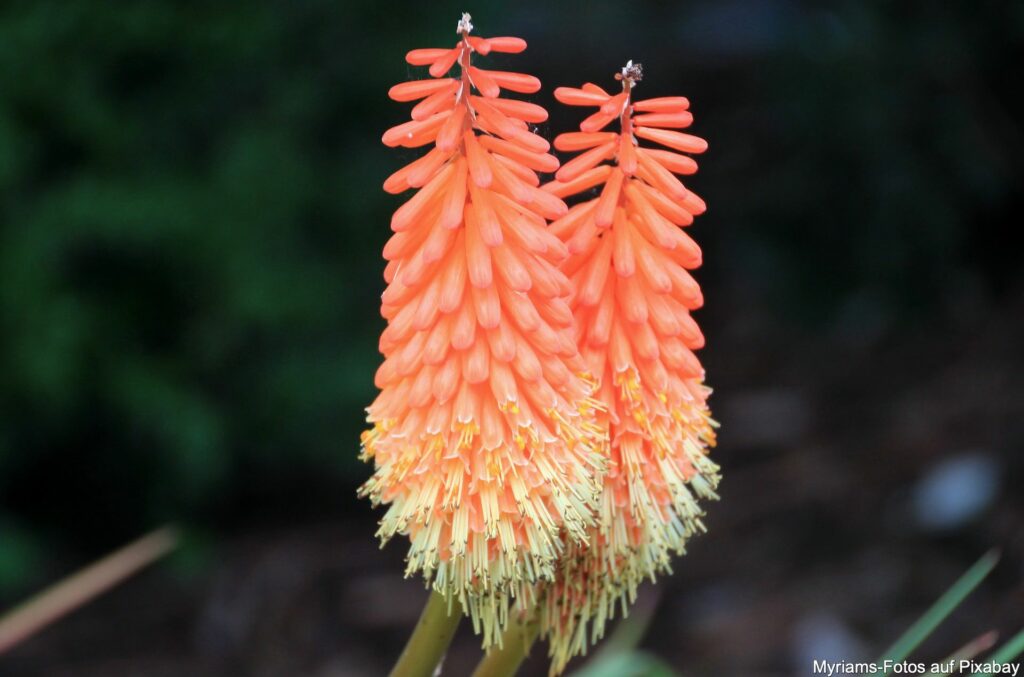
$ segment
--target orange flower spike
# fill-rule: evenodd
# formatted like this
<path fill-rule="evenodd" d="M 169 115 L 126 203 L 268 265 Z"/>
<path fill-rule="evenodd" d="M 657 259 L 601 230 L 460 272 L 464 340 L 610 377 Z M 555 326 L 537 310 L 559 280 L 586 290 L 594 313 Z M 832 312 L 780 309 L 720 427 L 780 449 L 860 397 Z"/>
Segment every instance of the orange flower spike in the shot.
<path fill-rule="evenodd" d="M 540 587 L 542 631 L 549 637 L 553 672 L 560 672 L 571 657 L 586 650 L 587 641 L 600 638 L 617 605 L 625 610 L 643 579 L 670 572 L 670 556 L 682 553 L 689 538 L 703 530 L 701 501 L 717 498 L 718 468 L 706 455 L 715 442 L 715 422 L 710 418 L 703 369 L 692 351 L 703 346 L 703 337 L 689 313 L 703 302 L 699 287 L 687 271 L 701 264 L 700 248 L 677 226 L 690 224 L 705 205 L 674 174 L 694 174 L 698 165 L 688 154 L 704 152 L 708 145 L 700 138 L 677 131 L 692 124 L 688 100 L 677 96 L 633 102 L 634 87 L 643 75 L 639 65 L 630 63 L 617 76 L 623 91 L 613 96 L 590 82 L 580 88 L 557 88 L 555 98 L 568 105 L 598 109 L 580 124 L 581 131 L 559 135 L 553 143 L 558 150 L 578 152 L 542 190 L 563 198 L 591 191 L 563 217 L 552 222 L 550 231 L 566 243 L 570 256 L 561 264 L 573 288 L 570 305 L 575 317 L 577 339 L 588 368 L 598 381 L 602 424 L 609 428 L 609 463 L 596 524 L 586 545 L 568 544 L 555 585 Z M 660 143 L 672 150 L 642 147 L 639 140 Z M 618 120 L 619 131 L 604 130 Z"/>
<path fill-rule="evenodd" d="M 374 475 L 360 490 L 376 504 L 387 505 L 378 533 L 383 542 L 400 533 L 410 539 L 407 574 L 421 573 L 437 591 L 460 602 L 489 646 L 501 636 L 512 600 L 523 598 L 539 580 L 553 581 L 566 545 L 584 539 L 593 523 L 607 451 L 607 433 L 596 422 L 598 404 L 573 335 L 569 279 L 558 268 L 569 252 L 560 239 L 548 231 L 546 219 L 562 216 L 568 209 L 558 197 L 541 189 L 537 172 L 553 173 L 559 166 L 546 141 L 530 132 L 529 124 L 546 120 L 547 112 L 536 104 L 500 98 L 501 90 L 536 91 L 540 82 L 528 75 L 483 70 L 473 61 L 490 52 L 518 53 L 527 46 L 521 39 L 472 37 L 470 17 L 463 15 L 454 49 L 414 49 L 405 57 L 410 64 L 429 67 L 430 79 L 398 84 L 389 91 L 393 100 L 416 103 L 410 121 L 388 130 L 381 139 L 387 146 L 434 147 L 387 179 L 383 188 L 392 194 L 417 189 L 393 214 L 381 311 L 388 323 L 378 345 L 385 358 L 374 379 L 381 392 L 367 411 L 372 428 L 362 435 L 363 458 L 374 462 Z"/>

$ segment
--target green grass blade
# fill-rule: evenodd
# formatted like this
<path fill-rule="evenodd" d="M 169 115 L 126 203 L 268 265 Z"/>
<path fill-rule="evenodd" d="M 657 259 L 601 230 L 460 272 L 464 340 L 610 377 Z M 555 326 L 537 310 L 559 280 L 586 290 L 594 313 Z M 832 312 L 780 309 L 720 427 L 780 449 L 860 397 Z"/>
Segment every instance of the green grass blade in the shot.
<path fill-rule="evenodd" d="M 1012 638 L 988 658 L 984 662 L 1000 665 L 1012 662 L 1020 656 L 1024 651 L 1024 630 L 1021 630 Z M 972 677 L 979 677 L 991 675 L 991 672 L 978 672 Z"/>
<path fill-rule="evenodd" d="M 898 662 L 905 660 L 935 629 L 987 576 L 995 566 L 999 558 L 999 553 L 994 550 L 987 553 L 964 574 L 889 648 L 879 660 L 880 664 L 887 660 Z"/>

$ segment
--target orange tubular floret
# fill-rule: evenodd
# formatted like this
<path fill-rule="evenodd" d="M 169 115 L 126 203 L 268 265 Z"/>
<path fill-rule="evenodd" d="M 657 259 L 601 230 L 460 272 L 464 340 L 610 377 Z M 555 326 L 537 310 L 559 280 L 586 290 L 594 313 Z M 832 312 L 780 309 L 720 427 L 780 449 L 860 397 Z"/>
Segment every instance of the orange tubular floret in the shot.
<path fill-rule="evenodd" d="M 564 165 L 556 172 L 556 180 L 560 182 L 570 182 L 586 171 L 593 168 L 603 161 L 610 158 L 615 152 L 616 144 L 613 140 L 585 151 Z"/>
<path fill-rule="evenodd" d="M 563 198 L 571 195 L 575 195 L 605 182 L 611 172 L 611 167 L 607 165 L 602 165 L 586 171 L 568 182 L 556 181 L 549 183 L 542 187 L 545 191 L 550 192 L 558 197 Z"/>
<path fill-rule="evenodd" d="M 448 54 L 450 50 L 446 49 L 416 49 L 407 53 L 406 60 L 410 65 L 419 66 L 423 66 L 432 64 L 440 58 Z"/>
<path fill-rule="evenodd" d="M 413 120 L 423 120 L 428 118 L 434 114 L 443 110 L 449 110 L 453 108 L 455 103 L 452 95 L 457 91 L 458 83 L 452 82 L 447 86 L 431 94 L 418 103 L 411 111 L 411 116 Z"/>
<path fill-rule="evenodd" d="M 475 52 L 481 55 L 485 55 L 489 54 L 492 48 L 490 40 L 474 36 L 468 36 L 467 41 Z"/>
<path fill-rule="evenodd" d="M 461 51 L 453 48 L 433 62 L 428 71 L 431 76 L 436 78 L 440 77 L 449 71 L 459 58 Z"/>
<path fill-rule="evenodd" d="M 554 95 L 557 100 L 567 105 L 580 106 L 601 106 L 608 101 L 609 96 L 574 88 L 564 87 L 559 87 L 554 90 Z"/>
<path fill-rule="evenodd" d="M 633 109 L 638 112 L 671 112 L 688 109 L 689 105 L 689 100 L 685 97 L 662 97 L 633 102 Z"/>
<path fill-rule="evenodd" d="M 529 94 L 539 91 L 541 84 L 539 80 L 532 76 L 519 73 L 499 71 L 489 71 L 490 77 L 502 88 L 513 92 Z"/>
<path fill-rule="evenodd" d="M 396 85 L 389 94 L 398 101 L 416 101 L 411 121 L 386 130 L 381 140 L 388 146 L 434 147 L 386 179 L 384 189 L 393 194 L 417 188 L 392 214 L 393 234 L 384 247 L 386 288 L 381 296 L 381 314 L 388 322 L 378 344 L 384 359 L 373 380 L 381 392 L 367 410 L 370 427 L 362 436 L 363 458 L 374 463 L 374 473 L 359 491 L 386 509 L 377 534 L 383 542 L 399 534 L 409 538 L 406 574 L 418 573 L 471 616 L 487 647 L 499 641 L 514 601 L 527 598 L 538 581 L 554 582 L 558 557 L 567 546 L 586 538 L 593 523 L 605 460 L 606 432 L 596 423 L 599 407 L 573 336 L 569 280 L 557 266 L 569 256 L 568 246 L 546 228 L 547 220 L 563 217 L 569 209 L 554 193 L 540 189 L 537 172 L 555 172 L 559 165 L 546 140 L 530 132 L 529 123 L 546 120 L 546 110 L 532 103 L 500 99 L 501 90 L 535 92 L 541 83 L 529 75 L 481 70 L 472 62 L 488 52 L 519 53 L 526 44 L 517 38 L 485 39 L 470 35 L 469 16 L 464 16 L 455 48 L 448 50 L 412 50 L 406 60 L 415 65 L 430 65 L 430 79 Z"/>
<path fill-rule="evenodd" d="M 696 173 L 698 166 L 696 162 L 688 156 L 668 151 L 657 149 L 645 148 L 637 150 L 642 154 L 644 154 L 654 159 L 670 171 L 674 173 L 687 175 Z"/>
<path fill-rule="evenodd" d="M 551 155 L 533 152 L 525 149 L 518 145 L 495 137 L 483 136 L 478 140 L 483 146 L 510 159 L 517 161 L 524 166 L 534 170 L 551 173 L 558 169 L 559 165 L 557 158 Z"/>
<path fill-rule="evenodd" d="M 495 98 L 499 96 L 500 92 L 500 88 L 487 72 L 481 69 L 471 66 L 469 69 L 470 77 L 474 86 L 486 97 L 491 98 Z"/>
<path fill-rule="evenodd" d="M 445 79 L 412 81 L 398 84 L 394 86 L 390 89 L 388 94 L 390 98 L 396 101 L 402 102 L 415 100 L 423 98 L 447 87 L 456 81 L 450 78 Z"/>
<path fill-rule="evenodd" d="M 527 122 L 534 123 L 540 123 L 548 120 L 548 112 L 542 107 L 528 102 L 516 100 L 495 98 L 487 101 L 491 106 L 508 116 L 514 118 Z M 478 97 L 471 97 L 471 100 L 475 102 Z"/>
<path fill-rule="evenodd" d="M 636 126 L 641 127 L 684 128 L 690 126 L 693 121 L 693 115 L 686 111 L 674 113 L 655 113 L 640 115 L 636 116 L 633 121 Z"/>
<path fill-rule="evenodd" d="M 595 132 L 591 133 L 573 132 L 560 134 L 555 140 L 554 145 L 556 149 L 565 152 L 585 149 L 615 140 L 619 135 L 612 132 Z"/>
<path fill-rule="evenodd" d="M 417 147 L 432 140 L 432 134 L 436 134 L 437 130 L 442 126 L 449 116 L 443 113 L 439 113 L 425 120 L 419 121 L 412 121 L 390 128 L 382 137 L 382 142 L 386 145 L 392 147 L 398 146 Z"/>
<path fill-rule="evenodd" d="M 568 545 L 555 586 L 540 585 L 541 631 L 548 639 L 555 673 L 573 656 L 585 650 L 588 639 L 599 639 L 618 605 L 624 609 L 635 597 L 639 581 L 669 571 L 670 561 L 702 527 L 703 501 L 716 498 L 717 467 L 706 455 L 715 442 L 715 422 L 710 418 L 703 370 L 694 352 L 704 341 L 689 312 L 704 303 L 700 288 L 687 270 L 701 265 L 701 249 L 677 226 L 690 224 L 706 205 L 672 173 L 693 174 L 697 165 L 689 156 L 667 150 L 639 148 L 637 136 L 686 153 L 701 153 L 707 146 L 701 138 L 661 128 L 688 126 L 692 120 L 685 97 L 667 97 L 632 103 L 630 94 L 642 71 L 631 63 L 621 73 L 623 92 L 612 97 L 595 85 L 556 89 L 556 99 L 568 105 L 597 105 L 601 108 L 580 123 L 581 131 L 558 136 L 554 145 L 559 151 L 583 151 L 565 163 L 543 190 L 559 197 L 580 196 L 581 200 L 548 229 L 564 243 L 570 254 L 561 265 L 573 288 L 570 304 L 582 355 L 598 382 L 599 398 L 608 415 L 600 418 L 611 440 L 599 522 L 586 546 Z M 617 120 L 618 131 L 598 132 Z"/>
<path fill-rule="evenodd" d="M 585 119 L 580 125 L 581 132 L 589 133 L 597 132 L 602 129 L 619 117 L 619 112 L 614 110 L 606 111 L 602 109 Z"/>
<path fill-rule="evenodd" d="M 703 153 L 707 148 L 707 141 L 692 135 L 666 130 L 647 128 L 639 128 L 634 131 L 638 137 L 653 141 L 682 152 L 693 153 Z"/>
<path fill-rule="evenodd" d="M 507 53 L 518 53 L 523 51 L 527 48 L 527 43 L 523 39 L 515 37 L 495 37 L 487 39 L 492 51 Z"/>

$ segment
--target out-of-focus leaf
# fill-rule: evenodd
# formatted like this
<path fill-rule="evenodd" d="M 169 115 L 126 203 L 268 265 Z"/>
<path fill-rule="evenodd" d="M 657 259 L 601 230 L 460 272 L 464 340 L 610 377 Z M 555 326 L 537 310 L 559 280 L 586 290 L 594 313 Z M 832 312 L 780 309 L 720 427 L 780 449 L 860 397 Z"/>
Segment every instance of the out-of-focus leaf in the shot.
<path fill-rule="evenodd" d="M 999 649 L 983 662 L 1001 665 L 1015 661 L 1024 651 L 1024 630 L 1021 630 L 1012 638 L 1008 641 Z M 978 672 L 972 677 L 980 677 L 993 674 L 992 672 Z"/>
<path fill-rule="evenodd" d="M 994 631 L 990 631 L 972 640 L 939 663 L 940 666 L 946 665 L 955 664 L 962 660 L 972 660 L 983 652 L 988 650 L 994 645 L 998 638 L 998 633 Z M 947 672 L 933 671 L 929 673 L 928 677 L 939 677 L 944 674 L 950 674 Z"/>
<path fill-rule="evenodd" d="M 676 677 L 677 673 L 663 661 L 647 653 L 638 651 L 625 651 L 601 656 L 599 660 L 592 661 L 580 670 L 574 673 L 574 677 Z"/>
<path fill-rule="evenodd" d="M 902 661 L 932 633 L 988 575 L 998 562 L 999 556 L 998 551 L 990 551 L 981 558 L 946 591 L 878 660 L 879 665 L 888 661 L 897 662 Z"/>

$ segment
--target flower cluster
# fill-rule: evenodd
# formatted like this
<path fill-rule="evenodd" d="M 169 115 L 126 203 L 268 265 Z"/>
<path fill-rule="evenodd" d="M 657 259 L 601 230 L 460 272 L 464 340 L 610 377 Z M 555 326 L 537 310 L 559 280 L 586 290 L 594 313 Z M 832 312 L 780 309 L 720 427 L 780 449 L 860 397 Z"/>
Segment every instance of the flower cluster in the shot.
<path fill-rule="evenodd" d="M 556 137 L 556 150 L 579 153 L 562 167 L 532 126 L 548 119 L 540 105 L 502 97 L 503 92 L 535 93 L 541 83 L 530 75 L 481 69 L 475 60 L 492 52 L 519 53 L 527 46 L 517 37 L 480 38 L 464 14 L 454 48 L 413 50 L 405 57 L 411 65 L 428 67 L 430 78 L 393 86 L 390 98 L 414 104 L 410 121 L 387 130 L 385 145 L 430 150 L 386 179 L 384 190 L 394 194 L 415 191 L 392 217 L 381 311 L 388 323 L 379 344 L 385 358 L 375 378 L 380 394 L 367 411 L 372 428 L 362 435 L 364 456 L 376 470 L 361 492 L 387 507 L 378 534 L 384 542 L 399 533 L 409 537 L 407 575 L 422 573 L 434 589 L 461 603 L 487 647 L 498 643 L 511 613 L 539 614 L 542 633 L 549 638 L 554 672 L 603 635 L 606 622 L 633 601 L 640 581 L 670 571 L 671 560 L 703 526 L 701 500 L 717 498 L 718 468 L 706 454 L 716 441 L 702 366 L 694 354 L 705 341 L 690 312 L 703 304 L 701 290 L 688 271 L 701 265 L 701 250 L 684 230 L 706 207 L 675 175 L 693 174 L 706 141 L 679 131 L 693 123 L 687 99 L 678 97 L 632 100 L 643 71 L 631 61 L 617 76 L 623 91 L 611 94 L 595 84 L 554 90 L 562 104 L 597 108 L 575 131 Z M 555 175 L 542 186 L 538 173 Z"/>
<path fill-rule="evenodd" d="M 586 648 L 589 623 L 592 642 L 602 637 L 606 621 L 635 598 L 638 583 L 670 569 L 671 555 L 683 552 L 687 539 L 703 529 L 700 499 L 717 499 L 718 467 L 706 456 L 715 439 L 703 369 L 694 353 L 705 341 L 690 312 L 703 304 L 702 292 L 688 271 L 701 265 L 701 249 L 679 226 L 687 226 L 706 209 L 703 201 L 680 182 L 674 174 L 693 174 L 698 168 L 691 156 L 707 149 L 705 140 L 677 131 L 693 123 L 687 99 L 678 96 L 633 101 L 633 87 L 642 75 L 639 66 L 631 62 L 618 74 L 623 90 L 613 96 L 595 84 L 555 89 L 555 97 L 563 104 L 598 108 L 580 124 L 580 131 L 557 136 L 555 149 L 582 152 L 563 166 L 543 190 L 563 198 L 598 189 L 597 196 L 576 203 L 568 214 L 552 222 L 549 230 L 564 241 L 571 254 L 562 267 L 573 285 L 572 309 L 576 322 L 576 340 L 591 373 L 599 380 L 602 426 L 609 432 L 610 454 L 596 525 L 586 545 L 568 545 L 558 580 L 544 600 L 542 618 L 556 670 Z M 639 146 L 639 140 L 654 142 L 672 150 Z M 601 131 L 616 121 L 619 131 Z"/>
<path fill-rule="evenodd" d="M 364 459 L 373 459 L 376 471 L 360 492 L 389 507 L 377 532 L 384 542 L 399 533 L 409 536 L 407 576 L 420 571 L 438 592 L 459 600 L 488 645 L 498 641 L 513 596 L 522 598 L 536 581 L 552 579 L 565 544 L 583 540 L 593 524 L 605 459 L 606 433 L 595 423 L 598 405 L 573 336 L 569 281 L 559 267 L 569 249 L 546 226 L 567 213 L 567 206 L 551 192 L 541 190 L 537 172 L 552 172 L 559 166 L 546 140 L 530 131 L 530 124 L 545 121 L 547 112 L 535 104 L 500 97 L 503 90 L 532 94 L 541 83 L 530 75 L 479 69 L 472 57 L 492 52 L 521 53 L 526 42 L 514 37 L 476 38 L 467 15 L 459 25 L 459 42 L 451 49 L 418 49 L 407 53 L 408 64 L 428 67 L 432 78 L 395 85 L 388 94 L 397 101 L 416 101 L 410 121 L 387 130 L 382 139 L 387 146 L 434 147 L 387 179 L 383 187 L 391 194 L 417 190 L 394 214 L 391 224 L 394 234 L 384 248 L 386 288 L 380 309 L 388 324 L 378 346 L 385 358 L 374 379 L 381 392 L 367 412 L 372 427 L 362 437 Z"/>

